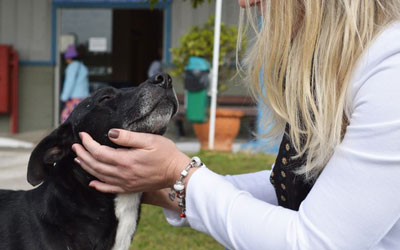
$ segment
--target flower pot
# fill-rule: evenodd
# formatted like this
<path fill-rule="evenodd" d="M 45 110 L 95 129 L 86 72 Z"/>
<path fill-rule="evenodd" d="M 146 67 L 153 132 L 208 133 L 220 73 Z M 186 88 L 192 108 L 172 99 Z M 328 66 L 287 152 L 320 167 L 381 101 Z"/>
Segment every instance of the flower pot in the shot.
<path fill-rule="evenodd" d="M 232 152 L 232 144 L 238 133 L 240 128 L 240 120 L 243 115 L 243 112 L 239 110 L 229 109 L 217 109 L 216 112 L 215 129 L 214 146 L 214 150 L 217 151 Z M 194 131 L 201 144 L 201 150 L 208 150 L 209 121 L 204 123 L 193 123 Z"/>

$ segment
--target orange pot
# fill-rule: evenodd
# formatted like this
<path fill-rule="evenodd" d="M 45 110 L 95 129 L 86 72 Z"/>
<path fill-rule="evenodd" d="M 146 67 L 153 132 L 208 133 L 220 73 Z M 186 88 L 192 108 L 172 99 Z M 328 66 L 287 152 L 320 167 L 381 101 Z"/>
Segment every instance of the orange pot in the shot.
<path fill-rule="evenodd" d="M 217 109 L 216 112 L 215 133 L 214 142 L 214 150 L 219 151 L 232 152 L 232 144 L 238 133 L 240 128 L 240 118 L 244 115 L 242 111 L 238 110 L 230 109 Z M 204 123 L 193 123 L 194 131 L 201 144 L 201 149 L 204 150 L 208 149 L 209 121 Z"/>

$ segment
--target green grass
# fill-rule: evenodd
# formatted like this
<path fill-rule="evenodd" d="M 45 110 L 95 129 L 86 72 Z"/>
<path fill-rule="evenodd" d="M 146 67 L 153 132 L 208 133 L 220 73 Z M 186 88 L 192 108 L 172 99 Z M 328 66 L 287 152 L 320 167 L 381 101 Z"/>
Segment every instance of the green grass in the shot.
<path fill-rule="evenodd" d="M 225 249 L 221 245 L 216 242 L 212 237 L 188 228 L 177 228 L 169 225 L 166 221 L 161 208 L 143 204 L 140 222 L 132 244 L 131 249 L 147 249 L 155 250 L 159 249 L 168 250 L 182 249 L 209 250 Z M 218 153 L 206 151 L 197 154 L 207 166 L 210 169 L 219 174 L 238 174 L 269 169 L 275 158 L 264 154 L 249 154 L 239 153 L 235 154 L 225 153 Z"/>

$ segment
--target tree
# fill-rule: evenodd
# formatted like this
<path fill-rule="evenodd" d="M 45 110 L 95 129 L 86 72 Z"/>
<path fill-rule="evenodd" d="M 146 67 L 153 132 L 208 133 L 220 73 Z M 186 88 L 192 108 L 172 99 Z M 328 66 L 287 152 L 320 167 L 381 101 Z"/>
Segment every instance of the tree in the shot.
<path fill-rule="evenodd" d="M 183 74 L 190 57 L 194 56 L 203 58 L 210 62 L 213 60 L 214 35 L 214 16 L 212 15 L 202 26 L 196 25 L 189 28 L 189 31 L 180 37 L 180 41 L 179 46 L 171 49 L 173 69 L 170 73 L 175 76 Z M 225 90 L 227 87 L 227 79 L 233 76 L 236 69 L 236 51 L 238 35 L 238 30 L 236 26 L 228 26 L 221 22 L 220 38 L 219 73 L 219 77 L 222 81 L 219 85 L 219 90 Z M 246 47 L 246 39 L 242 37 L 239 53 L 239 57 L 241 57 Z"/>

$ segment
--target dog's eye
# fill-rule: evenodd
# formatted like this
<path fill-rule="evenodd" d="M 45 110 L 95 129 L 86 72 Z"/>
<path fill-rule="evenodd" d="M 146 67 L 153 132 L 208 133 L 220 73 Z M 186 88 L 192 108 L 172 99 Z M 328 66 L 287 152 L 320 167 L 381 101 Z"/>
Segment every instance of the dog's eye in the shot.
<path fill-rule="evenodd" d="M 108 100 L 111 99 L 111 96 L 105 96 L 101 97 L 98 101 L 100 103 Z"/>

